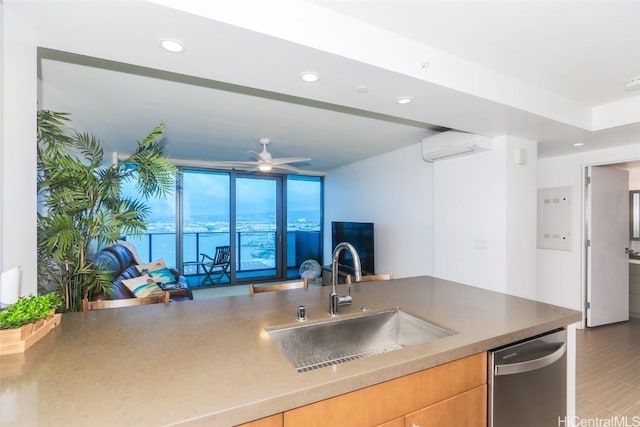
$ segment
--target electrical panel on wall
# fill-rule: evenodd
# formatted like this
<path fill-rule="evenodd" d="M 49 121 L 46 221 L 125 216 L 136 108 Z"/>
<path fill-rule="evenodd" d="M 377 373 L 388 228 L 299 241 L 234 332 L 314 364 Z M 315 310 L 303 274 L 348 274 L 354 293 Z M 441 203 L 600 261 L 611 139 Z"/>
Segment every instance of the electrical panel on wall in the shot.
<path fill-rule="evenodd" d="M 571 187 L 538 188 L 537 212 L 537 247 L 543 249 L 571 250 Z"/>

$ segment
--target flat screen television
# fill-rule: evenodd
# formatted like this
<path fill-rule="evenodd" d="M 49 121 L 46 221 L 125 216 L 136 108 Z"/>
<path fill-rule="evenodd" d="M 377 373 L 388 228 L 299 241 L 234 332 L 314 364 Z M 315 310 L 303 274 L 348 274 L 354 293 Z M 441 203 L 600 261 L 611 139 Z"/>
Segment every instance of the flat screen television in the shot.
<path fill-rule="evenodd" d="M 375 274 L 374 237 L 374 224 L 362 222 L 332 222 L 332 249 L 341 242 L 347 242 L 353 245 L 360 257 L 362 270 L 363 274 Z M 353 263 L 351 254 L 347 251 L 342 251 L 339 258 L 340 269 L 352 272 Z"/>

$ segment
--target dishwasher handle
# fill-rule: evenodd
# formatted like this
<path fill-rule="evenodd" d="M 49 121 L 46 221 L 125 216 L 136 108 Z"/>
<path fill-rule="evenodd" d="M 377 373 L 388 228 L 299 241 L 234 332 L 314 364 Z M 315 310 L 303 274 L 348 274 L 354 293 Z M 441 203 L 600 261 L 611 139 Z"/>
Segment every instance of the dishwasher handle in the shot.
<path fill-rule="evenodd" d="M 542 357 L 535 359 L 517 363 L 500 365 L 496 364 L 494 368 L 494 372 L 495 376 L 517 374 L 523 373 L 543 368 L 552 364 L 561 358 L 566 351 L 566 343 L 562 343 L 558 349 L 551 353 Z"/>

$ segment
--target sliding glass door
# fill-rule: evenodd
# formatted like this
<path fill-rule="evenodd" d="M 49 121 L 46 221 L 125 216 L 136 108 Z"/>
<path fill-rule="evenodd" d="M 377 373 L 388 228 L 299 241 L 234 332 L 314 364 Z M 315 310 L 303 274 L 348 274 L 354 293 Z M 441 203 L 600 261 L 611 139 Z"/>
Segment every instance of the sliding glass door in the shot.
<path fill-rule="evenodd" d="M 198 170 L 183 170 L 180 197 L 182 205 L 182 241 L 182 258 L 183 272 L 189 279 L 190 285 L 204 285 L 227 284 L 231 283 L 231 277 L 228 271 L 222 271 L 218 268 L 213 269 L 212 263 L 220 249 L 231 245 L 231 218 L 229 209 L 231 196 L 230 189 L 230 174 Z"/>
<path fill-rule="evenodd" d="M 322 181 L 320 177 L 253 174 L 241 172 L 182 168 L 175 195 L 165 199 L 149 200 L 150 212 L 147 232 L 141 236 L 124 236 L 137 247 L 142 260 L 149 262 L 162 257 L 168 265 L 180 270 L 191 286 L 211 286 L 294 279 L 300 277 L 299 268 L 304 261 L 312 259 L 322 263 Z M 123 192 L 135 198 L 136 188 L 124 185 Z"/>
<path fill-rule="evenodd" d="M 250 279 L 265 279 L 281 277 L 282 241 L 282 216 L 281 209 L 282 179 L 277 176 L 238 176 L 235 180 L 235 208 L 236 254 L 235 271 L 237 280 Z"/>
<path fill-rule="evenodd" d="M 287 278 L 292 279 L 300 277 L 300 267 L 306 260 L 312 260 L 322 264 L 322 183 L 321 178 L 309 176 L 288 176 L 286 182 L 286 208 L 287 228 L 286 237 Z"/>

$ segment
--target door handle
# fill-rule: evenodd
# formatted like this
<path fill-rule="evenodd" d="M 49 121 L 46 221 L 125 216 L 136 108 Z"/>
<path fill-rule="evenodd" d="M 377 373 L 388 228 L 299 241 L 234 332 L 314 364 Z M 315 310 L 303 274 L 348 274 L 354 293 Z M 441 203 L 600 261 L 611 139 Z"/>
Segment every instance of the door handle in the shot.
<path fill-rule="evenodd" d="M 543 368 L 552 364 L 561 358 L 566 351 L 566 343 L 562 343 L 558 349 L 551 353 L 542 357 L 522 362 L 510 364 L 499 365 L 495 365 L 494 372 L 496 376 L 516 374 L 523 373 Z"/>

